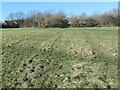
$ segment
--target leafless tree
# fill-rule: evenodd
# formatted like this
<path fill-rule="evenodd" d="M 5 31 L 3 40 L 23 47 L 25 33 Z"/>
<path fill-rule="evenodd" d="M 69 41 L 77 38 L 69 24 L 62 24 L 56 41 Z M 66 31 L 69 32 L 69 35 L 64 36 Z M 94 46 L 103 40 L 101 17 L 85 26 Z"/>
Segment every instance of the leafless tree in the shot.
<path fill-rule="evenodd" d="M 70 26 L 74 27 L 78 27 L 79 23 L 79 20 L 77 16 L 72 16 L 70 19 Z"/>
<path fill-rule="evenodd" d="M 16 14 L 14 13 L 10 13 L 7 18 L 10 20 L 15 20 L 16 18 Z"/>

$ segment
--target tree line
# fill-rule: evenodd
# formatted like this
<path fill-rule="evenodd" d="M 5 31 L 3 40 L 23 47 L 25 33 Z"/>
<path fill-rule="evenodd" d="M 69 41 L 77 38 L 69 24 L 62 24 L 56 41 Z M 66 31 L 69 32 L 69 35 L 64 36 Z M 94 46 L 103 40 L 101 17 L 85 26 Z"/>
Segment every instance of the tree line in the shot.
<path fill-rule="evenodd" d="M 7 27 L 13 26 L 16 27 L 37 27 L 41 28 L 56 27 L 64 28 L 69 27 L 105 27 L 114 26 L 118 26 L 118 9 L 113 9 L 111 10 L 106 12 L 102 14 L 98 14 L 98 13 L 90 15 L 88 15 L 84 13 L 83 13 L 79 15 L 73 15 L 69 17 L 62 11 L 60 11 L 56 13 L 52 13 L 49 11 L 42 13 L 40 11 L 36 10 L 32 11 L 25 15 L 23 12 L 11 13 L 10 13 L 5 21 L 5 23 L 2 23 L 2 27 L 5 27 L 7 24 Z"/>

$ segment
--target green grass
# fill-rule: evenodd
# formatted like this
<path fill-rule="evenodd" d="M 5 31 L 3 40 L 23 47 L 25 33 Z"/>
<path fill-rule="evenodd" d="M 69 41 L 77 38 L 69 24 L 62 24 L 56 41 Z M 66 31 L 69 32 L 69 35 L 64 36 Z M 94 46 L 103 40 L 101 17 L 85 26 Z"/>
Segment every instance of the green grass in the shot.
<path fill-rule="evenodd" d="M 117 75 L 118 69 L 118 32 L 117 28 L 67 28 L 63 29 L 55 28 L 42 29 L 36 28 L 28 28 L 24 29 L 3 29 L 2 32 L 2 75 L 3 79 L 2 83 L 3 87 L 11 87 L 28 88 L 32 87 L 39 88 L 49 87 L 54 88 L 52 87 L 61 88 L 111 88 L 117 88 L 118 86 L 118 73 Z"/>

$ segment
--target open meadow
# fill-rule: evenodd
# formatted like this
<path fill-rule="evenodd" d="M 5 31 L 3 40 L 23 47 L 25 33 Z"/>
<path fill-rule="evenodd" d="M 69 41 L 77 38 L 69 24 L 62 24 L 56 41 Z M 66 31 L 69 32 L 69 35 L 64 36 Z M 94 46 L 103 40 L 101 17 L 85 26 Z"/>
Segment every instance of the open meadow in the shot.
<path fill-rule="evenodd" d="M 117 88 L 118 86 L 118 29 L 113 27 L 109 28 L 104 28 L 100 27 L 102 28 L 25 28 L 3 29 L 2 32 L 2 83 L 3 87 L 11 87 L 28 88 L 32 87 L 33 88 L 42 88 L 46 87 L 57 88 Z"/>

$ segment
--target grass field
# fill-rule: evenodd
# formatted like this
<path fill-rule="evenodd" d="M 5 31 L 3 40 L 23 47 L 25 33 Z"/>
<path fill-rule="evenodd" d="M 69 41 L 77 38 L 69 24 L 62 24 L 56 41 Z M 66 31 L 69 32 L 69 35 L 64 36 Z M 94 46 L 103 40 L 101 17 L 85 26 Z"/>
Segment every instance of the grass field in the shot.
<path fill-rule="evenodd" d="M 27 29 L 3 29 L 2 32 L 2 77 L 3 79 L 2 83 L 3 87 L 17 87 L 24 88 L 33 87 L 38 88 L 42 87 L 42 88 L 46 87 L 65 88 L 117 88 L 118 86 L 118 32 L 117 28 L 67 28 L 63 29 L 55 28 L 41 29 L 33 28 L 29 29 L 25 28 Z"/>

